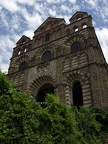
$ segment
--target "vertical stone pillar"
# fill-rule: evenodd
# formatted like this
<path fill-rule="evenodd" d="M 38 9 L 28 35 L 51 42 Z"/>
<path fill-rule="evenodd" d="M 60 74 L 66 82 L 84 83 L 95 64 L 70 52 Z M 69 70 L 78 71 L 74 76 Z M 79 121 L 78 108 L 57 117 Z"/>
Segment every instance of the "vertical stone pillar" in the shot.
<path fill-rule="evenodd" d="M 69 106 L 71 106 L 70 93 L 70 88 L 67 84 L 65 94 L 66 101 L 66 104 Z"/>

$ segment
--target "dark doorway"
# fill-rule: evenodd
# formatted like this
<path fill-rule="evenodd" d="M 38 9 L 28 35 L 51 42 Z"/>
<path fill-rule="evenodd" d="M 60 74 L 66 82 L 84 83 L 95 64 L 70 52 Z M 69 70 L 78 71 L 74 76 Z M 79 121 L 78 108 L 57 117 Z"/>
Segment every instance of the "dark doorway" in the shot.
<path fill-rule="evenodd" d="M 73 105 L 78 107 L 83 105 L 83 100 L 82 91 L 82 87 L 80 83 L 81 82 L 76 82 L 73 86 Z"/>
<path fill-rule="evenodd" d="M 53 85 L 49 84 L 47 84 L 43 86 L 39 91 L 37 95 L 37 101 L 42 107 L 46 107 L 46 102 L 45 101 L 47 94 L 54 94 L 54 89 Z"/>

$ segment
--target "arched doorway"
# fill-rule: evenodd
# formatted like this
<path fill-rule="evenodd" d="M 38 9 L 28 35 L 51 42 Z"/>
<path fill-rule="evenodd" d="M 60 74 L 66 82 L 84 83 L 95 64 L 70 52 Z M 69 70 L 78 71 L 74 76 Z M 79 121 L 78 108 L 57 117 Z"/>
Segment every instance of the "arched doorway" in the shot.
<path fill-rule="evenodd" d="M 73 91 L 73 106 L 77 106 L 78 107 L 83 105 L 83 100 L 82 91 L 82 87 L 79 81 L 78 81 L 74 83 L 72 91 Z"/>
<path fill-rule="evenodd" d="M 39 105 L 40 103 L 42 107 L 45 107 L 46 105 L 45 100 L 48 93 L 50 94 L 54 94 L 54 88 L 52 84 L 44 84 L 46 85 L 42 86 L 38 92 L 36 99 L 38 103 L 39 101 Z"/>

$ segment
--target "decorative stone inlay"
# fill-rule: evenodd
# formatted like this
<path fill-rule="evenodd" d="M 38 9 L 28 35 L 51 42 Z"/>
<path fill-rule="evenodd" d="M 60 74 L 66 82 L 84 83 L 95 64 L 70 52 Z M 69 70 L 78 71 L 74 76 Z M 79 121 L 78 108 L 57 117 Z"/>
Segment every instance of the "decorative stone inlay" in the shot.
<path fill-rule="evenodd" d="M 50 63 L 46 63 L 37 67 L 37 72 L 38 74 L 48 71 L 50 67 Z"/>
<path fill-rule="evenodd" d="M 70 69 L 73 70 L 73 69 L 81 67 L 87 64 L 88 62 L 87 61 L 87 57 L 86 53 L 83 53 L 79 52 L 79 55 L 75 55 L 71 54 L 68 56 L 67 55 L 63 61 L 63 72 L 70 70 Z"/>

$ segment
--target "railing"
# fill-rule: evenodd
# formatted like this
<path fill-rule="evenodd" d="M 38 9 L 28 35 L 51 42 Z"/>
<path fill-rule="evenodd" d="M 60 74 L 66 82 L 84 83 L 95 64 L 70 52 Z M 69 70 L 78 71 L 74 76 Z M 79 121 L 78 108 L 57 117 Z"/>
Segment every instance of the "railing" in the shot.
<path fill-rule="evenodd" d="M 46 102 L 37 102 L 41 105 L 46 105 Z"/>

